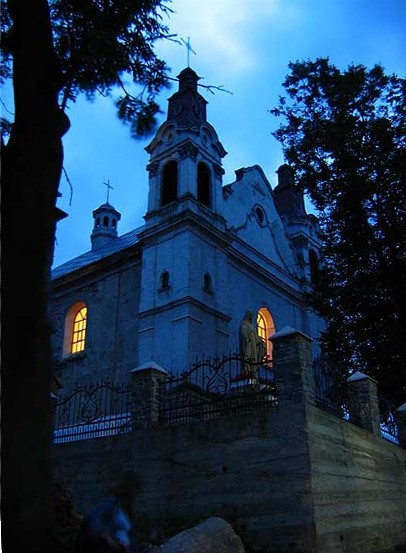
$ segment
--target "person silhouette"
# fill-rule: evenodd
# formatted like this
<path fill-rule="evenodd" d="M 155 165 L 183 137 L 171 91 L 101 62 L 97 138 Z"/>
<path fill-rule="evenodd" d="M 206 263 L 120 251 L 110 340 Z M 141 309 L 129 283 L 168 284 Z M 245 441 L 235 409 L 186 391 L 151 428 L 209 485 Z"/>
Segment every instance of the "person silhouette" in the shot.
<path fill-rule="evenodd" d="M 75 553 L 139 553 L 133 533 L 133 523 L 134 519 L 133 504 L 136 494 L 140 489 L 139 479 L 130 471 L 125 473 L 117 483 L 108 489 L 106 493 L 83 518 L 76 541 Z"/>

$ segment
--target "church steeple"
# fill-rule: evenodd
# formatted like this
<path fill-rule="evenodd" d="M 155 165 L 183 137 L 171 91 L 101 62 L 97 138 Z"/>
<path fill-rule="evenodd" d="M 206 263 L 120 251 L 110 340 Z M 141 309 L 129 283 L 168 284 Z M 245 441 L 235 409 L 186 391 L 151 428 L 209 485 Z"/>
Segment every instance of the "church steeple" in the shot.
<path fill-rule="evenodd" d="M 169 103 L 167 121 L 174 121 L 181 125 L 186 125 L 190 127 L 206 122 L 206 107 L 207 101 L 202 97 L 198 91 L 198 82 L 201 78 L 190 67 L 186 67 L 178 76 L 179 84 L 179 89 L 168 101 Z"/>
<path fill-rule="evenodd" d="M 161 125 L 152 141 L 145 149 L 150 155 L 150 162 L 147 168 L 149 172 L 149 190 L 148 209 L 145 219 L 148 226 L 153 226 L 168 217 L 168 211 L 173 215 L 192 211 L 207 218 L 205 210 L 210 209 L 213 223 L 223 225 L 222 210 L 222 176 L 224 172 L 221 166 L 221 160 L 227 153 L 223 147 L 214 128 L 206 121 L 206 101 L 198 91 L 198 82 L 200 78 L 193 69 L 187 67 L 178 74 L 179 89 L 169 99 L 167 120 Z"/>
<path fill-rule="evenodd" d="M 139 308 L 140 325 L 139 336 L 139 363 L 148 362 L 161 347 L 159 338 L 153 329 L 165 332 L 175 332 L 179 339 L 170 348 L 174 367 L 186 366 L 191 351 L 195 351 L 196 336 L 208 324 L 216 330 L 209 340 L 215 349 L 226 333 L 217 330 L 224 327 L 223 302 L 226 295 L 225 258 L 221 248 L 226 237 L 226 221 L 223 215 L 222 176 L 224 172 L 221 163 L 226 153 L 213 126 L 208 123 L 206 117 L 206 101 L 198 91 L 199 76 L 188 66 L 179 73 L 179 89 L 169 99 L 168 116 L 146 149 L 151 158 L 148 165 L 149 182 L 148 210 L 144 217 L 146 224 L 139 236 L 142 247 L 141 290 Z M 223 268 L 217 269 L 218 263 Z"/>

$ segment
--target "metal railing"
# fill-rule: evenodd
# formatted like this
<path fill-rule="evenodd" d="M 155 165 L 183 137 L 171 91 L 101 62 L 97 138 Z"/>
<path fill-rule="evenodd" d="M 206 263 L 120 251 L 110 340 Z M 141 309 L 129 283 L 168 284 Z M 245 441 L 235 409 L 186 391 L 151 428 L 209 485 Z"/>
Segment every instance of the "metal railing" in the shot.
<path fill-rule="evenodd" d="M 313 367 L 315 382 L 316 402 L 319 407 L 328 412 L 351 423 L 358 424 L 360 422 L 354 414 L 356 398 L 350 395 L 347 380 L 347 375 L 341 366 L 331 364 L 323 357 L 317 357 L 313 359 Z"/>
<path fill-rule="evenodd" d="M 106 381 L 95 384 L 82 385 L 72 390 L 67 394 L 55 400 L 55 420 L 53 436 L 53 443 L 63 443 L 92 438 L 111 436 L 130 431 L 132 406 L 131 395 L 131 386 L 127 384 L 116 384 Z"/>
<path fill-rule="evenodd" d="M 361 422 L 355 413 L 359 412 L 358 398 L 350 392 L 347 380 L 348 375 L 344 369 L 338 365 L 335 366 L 322 357 L 318 357 L 313 360 L 313 367 L 315 380 L 316 394 L 316 402 L 319 407 L 358 426 Z M 404 446 L 399 437 L 399 428 L 396 422 L 396 418 L 394 414 L 396 410 L 393 405 L 391 405 L 383 398 L 379 398 L 380 418 L 380 429 L 381 437 L 398 445 Z"/>
<path fill-rule="evenodd" d="M 381 397 L 379 402 L 380 412 L 380 424 L 381 436 L 386 440 L 401 446 L 405 448 L 406 444 L 401 441 L 399 434 L 399 427 L 396 420 L 396 407 L 390 402 L 386 398 Z"/>
<path fill-rule="evenodd" d="M 269 408 L 277 406 L 277 399 L 274 373 L 271 362 L 253 362 L 240 354 L 232 354 L 220 358 L 204 359 L 194 364 L 191 369 L 176 377 L 167 379 L 160 383 L 160 399 L 159 420 L 164 425 L 174 425 L 194 421 L 207 420 L 227 415 L 244 413 L 256 410 Z"/>

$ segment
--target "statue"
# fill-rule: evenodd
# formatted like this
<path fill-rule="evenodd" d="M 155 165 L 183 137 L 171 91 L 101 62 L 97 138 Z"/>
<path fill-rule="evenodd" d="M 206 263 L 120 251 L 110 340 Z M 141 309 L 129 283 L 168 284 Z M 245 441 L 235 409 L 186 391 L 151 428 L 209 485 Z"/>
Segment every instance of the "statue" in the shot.
<path fill-rule="evenodd" d="M 254 311 L 248 310 L 245 314 L 240 327 L 240 336 L 241 350 L 244 356 L 253 363 L 261 363 L 266 355 L 266 345 L 258 334 L 256 327 L 253 323 Z M 257 371 L 257 367 L 252 367 L 247 363 L 245 367 L 245 372 L 249 372 L 256 376 Z"/>

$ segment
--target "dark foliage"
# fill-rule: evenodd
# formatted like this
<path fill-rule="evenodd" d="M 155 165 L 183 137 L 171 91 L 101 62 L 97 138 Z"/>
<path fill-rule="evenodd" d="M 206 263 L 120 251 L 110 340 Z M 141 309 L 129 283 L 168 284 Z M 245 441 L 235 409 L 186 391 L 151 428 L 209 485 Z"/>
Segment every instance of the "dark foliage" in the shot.
<path fill-rule="evenodd" d="M 2 372 L 2 384 L 9 401 L 3 408 L 3 427 L 11 438 L 4 449 L 3 464 L 6 468 L 2 490 L 4 498 L 2 542 L 5 550 L 48 553 L 54 550 L 54 538 L 52 534 L 51 443 L 52 418 L 50 396 L 53 366 L 51 348 L 52 319 L 49 306 L 50 272 L 53 257 L 56 223 L 61 214 L 56 205 L 63 162 L 62 136 L 69 130 L 70 122 L 63 110 L 83 92 L 91 98 L 96 94 L 110 95 L 120 86 L 123 97 L 136 108 L 123 113 L 123 120 L 130 122 L 136 136 L 150 132 L 159 109 L 154 100 L 156 94 L 166 83 L 167 66 L 155 55 L 152 47 L 155 41 L 169 36 L 161 18 L 168 11 L 165 0 L 9 0 L 1 1 L 1 19 L 2 31 L 0 75 L 2 82 L 12 77 L 14 96 L 14 120 L 12 125 L 1 125 L 10 138 L 1 148 L 3 235 L 3 263 L 9 269 L 2 281 L 2 295 L 13 301 L 3 306 L 2 314 L 7 323 L 3 333 L 3 356 L 8 357 Z M 16 283 L 21 283 L 17 294 Z"/>
<path fill-rule="evenodd" d="M 273 135 L 282 143 L 285 157 L 295 170 L 301 187 L 309 196 L 319 213 L 324 246 L 322 253 L 324 262 L 310 302 L 327 321 L 328 327 L 324 335 L 324 344 L 330 356 L 351 370 L 361 370 L 378 379 L 381 393 L 388 395 L 399 404 L 406 400 L 405 338 L 406 308 L 406 187 L 405 180 L 406 158 L 405 115 L 406 109 L 405 80 L 395 75 L 386 75 L 379 64 L 369 70 L 361 65 L 352 65 L 342 72 L 325 58 L 314 61 L 290 63 L 290 73 L 283 84 L 288 96 L 280 98 L 278 109 L 270 110 L 273 115 L 284 117 L 285 121 Z"/>
<path fill-rule="evenodd" d="M 158 58 L 153 48 L 156 41 L 172 38 L 163 20 L 171 11 L 168 6 L 169 0 L 142 0 L 135 2 L 124 0 L 49 0 L 50 15 L 54 50 L 60 70 L 58 86 L 60 105 L 64 111 L 69 102 L 74 102 L 80 93 L 84 93 L 91 99 L 98 94 L 105 96 L 114 93 L 119 95 L 118 104 L 128 108 L 119 110 L 118 115 L 124 122 L 130 122 L 132 135 L 136 137 L 151 133 L 156 124 L 156 115 L 161 111 L 154 99 L 161 89 L 168 86 L 168 68 L 163 60 Z M 0 73 L 2 81 L 11 77 L 11 66 L 15 44 L 11 17 L 12 3 L 2 0 L 2 58 Z"/>

